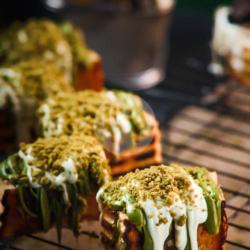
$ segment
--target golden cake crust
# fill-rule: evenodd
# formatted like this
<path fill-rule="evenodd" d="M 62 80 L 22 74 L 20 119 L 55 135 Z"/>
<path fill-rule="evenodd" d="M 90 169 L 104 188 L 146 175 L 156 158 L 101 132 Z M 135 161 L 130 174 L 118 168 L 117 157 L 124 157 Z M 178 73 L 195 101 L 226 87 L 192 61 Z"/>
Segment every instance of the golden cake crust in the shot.
<path fill-rule="evenodd" d="M 110 159 L 111 170 L 113 176 L 124 174 L 134 170 L 138 168 L 143 168 L 154 165 L 158 165 L 162 163 L 161 135 L 159 124 L 154 117 L 149 118 L 152 122 L 152 128 L 149 136 L 145 138 L 137 138 L 138 146 L 122 151 L 118 157 L 114 158 L 107 153 L 108 158 Z M 145 141 L 149 142 L 145 145 L 140 146 L 140 142 L 144 142 Z"/>

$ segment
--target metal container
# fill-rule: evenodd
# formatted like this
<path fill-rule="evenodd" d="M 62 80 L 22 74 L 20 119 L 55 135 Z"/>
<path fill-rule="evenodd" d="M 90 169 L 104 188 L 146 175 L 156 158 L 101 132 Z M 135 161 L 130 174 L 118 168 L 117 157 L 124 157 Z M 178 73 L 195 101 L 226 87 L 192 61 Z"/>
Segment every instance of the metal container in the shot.
<path fill-rule="evenodd" d="M 58 1 L 62 4 L 57 4 L 61 9 L 61 14 L 63 18 L 68 19 L 84 30 L 89 46 L 99 52 L 103 59 L 103 63 L 107 81 L 116 87 L 120 87 L 134 90 L 148 88 L 164 80 L 166 71 L 166 63 L 168 39 L 168 32 L 171 14 L 174 4 L 174 0 L 141 0 L 99 1 L 101 3 L 90 4 L 80 0 L 76 1 Z"/>

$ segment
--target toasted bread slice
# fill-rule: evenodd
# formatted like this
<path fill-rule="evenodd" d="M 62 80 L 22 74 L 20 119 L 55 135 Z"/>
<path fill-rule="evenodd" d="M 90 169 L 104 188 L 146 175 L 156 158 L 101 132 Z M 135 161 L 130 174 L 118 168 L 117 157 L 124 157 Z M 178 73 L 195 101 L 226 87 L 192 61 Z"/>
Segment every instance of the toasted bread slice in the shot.
<path fill-rule="evenodd" d="M 90 67 L 89 68 L 85 68 L 80 65 L 77 66 L 77 70 L 74 84 L 76 89 L 79 90 L 88 89 L 92 89 L 98 91 L 102 90 L 103 89 L 104 81 L 104 75 L 101 58 L 96 52 L 92 52 L 91 60 L 92 62 Z"/>

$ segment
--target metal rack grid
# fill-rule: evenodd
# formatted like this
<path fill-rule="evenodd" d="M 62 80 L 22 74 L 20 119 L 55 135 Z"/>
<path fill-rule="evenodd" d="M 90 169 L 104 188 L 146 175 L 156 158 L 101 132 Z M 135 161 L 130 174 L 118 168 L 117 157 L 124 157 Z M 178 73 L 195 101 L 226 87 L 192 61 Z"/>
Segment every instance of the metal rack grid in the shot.
<path fill-rule="evenodd" d="M 229 229 L 227 243 L 227 249 L 250 249 L 250 151 L 250 93 L 238 84 L 230 83 L 219 85 L 209 96 L 205 96 L 199 103 L 189 98 L 185 99 L 182 94 L 170 95 L 169 98 L 174 98 L 176 102 L 182 101 L 190 104 L 182 108 L 168 119 L 161 123 L 163 148 L 164 156 L 166 162 L 177 162 L 189 165 L 196 165 L 205 167 L 212 171 L 216 171 L 227 201 L 227 212 L 229 224 Z M 56 240 L 55 233 L 51 235 L 27 235 L 20 240 L 15 242 L 2 242 L 0 247 L 4 249 L 31 249 L 31 246 L 36 246 L 37 249 L 55 249 L 59 247 L 63 249 L 71 250 L 75 249 L 71 239 L 59 245 Z M 79 240 L 85 244 L 88 242 L 87 246 L 82 245 L 76 249 L 92 249 L 89 244 L 91 240 L 84 235 L 85 239 Z M 32 241 L 33 243 L 25 244 Z"/>

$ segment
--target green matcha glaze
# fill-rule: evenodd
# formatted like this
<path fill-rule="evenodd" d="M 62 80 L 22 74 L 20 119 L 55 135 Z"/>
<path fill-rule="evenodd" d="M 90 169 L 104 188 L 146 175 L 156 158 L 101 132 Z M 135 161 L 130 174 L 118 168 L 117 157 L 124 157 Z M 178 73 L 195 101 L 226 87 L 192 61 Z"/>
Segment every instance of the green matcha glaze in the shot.
<path fill-rule="evenodd" d="M 187 235 L 188 239 L 187 237 L 187 243 L 185 249 L 186 250 L 191 250 L 191 247 L 189 233 L 187 229 Z M 187 221 L 187 223 L 188 223 L 188 222 Z"/>
<path fill-rule="evenodd" d="M 84 39 L 82 32 L 74 27 L 68 22 L 60 24 L 48 19 L 31 19 L 25 22 L 15 22 L 4 32 L 0 35 L 0 64 L 9 65 L 15 64 L 24 61 L 35 59 L 56 65 L 65 75 L 70 82 L 75 79 L 74 78 L 75 73 L 79 65 L 85 68 L 90 68 L 93 63 L 93 57 L 99 56 L 94 52 L 87 48 Z"/>
<path fill-rule="evenodd" d="M 147 221 L 146 220 L 146 216 L 144 212 L 145 223 L 143 227 L 144 239 L 143 249 L 146 250 L 153 250 L 154 248 L 153 240 L 152 239 L 148 229 Z"/>
<path fill-rule="evenodd" d="M 187 167 L 187 169 L 192 176 L 202 189 L 206 200 L 208 212 L 208 217 L 206 222 L 205 223 L 206 230 L 211 234 L 218 234 L 220 230 L 221 218 L 221 201 L 220 196 L 222 191 L 221 190 L 218 185 L 215 184 L 214 181 L 209 178 L 209 174 L 207 170 L 203 168 L 192 168 L 188 169 Z"/>
<path fill-rule="evenodd" d="M 132 210 L 128 212 L 127 210 L 127 213 L 128 219 L 135 225 L 140 232 L 141 232 L 143 227 L 145 224 L 145 220 L 144 215 L 141 209 L 137 208 L 133 208 Z"/>
<path fill-rule="evenodd" d="M 143 233 L 144 239 L 143 249 L 146 250 L 153 250 L 153 243 L 152 239 L 148 230 L 146 216 L 142 209 L 134 207 L 131 211 L 127 212 L 128 219 L 134 224 L 139 232 Z"/>

